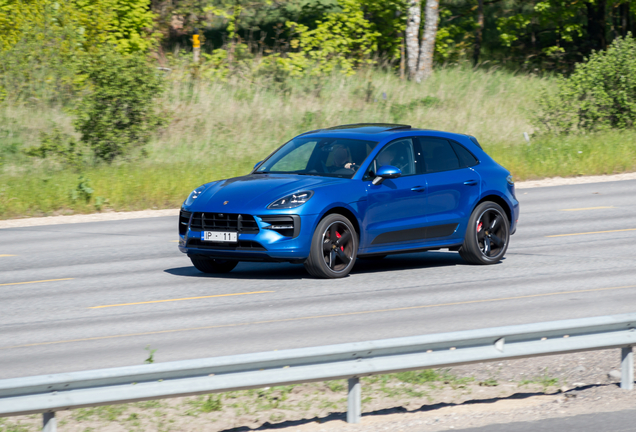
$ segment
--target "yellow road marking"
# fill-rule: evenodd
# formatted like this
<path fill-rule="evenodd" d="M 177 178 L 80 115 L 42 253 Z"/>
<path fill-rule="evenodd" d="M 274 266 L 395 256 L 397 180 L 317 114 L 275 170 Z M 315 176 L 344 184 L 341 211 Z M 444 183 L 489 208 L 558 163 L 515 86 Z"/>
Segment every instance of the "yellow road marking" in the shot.
<path fill-rule="evenodd" d="M 154 331 L 95 337 L 67 340 L 35 343 L 3 347 L 0 347 L 0 350 L 57 344 L 89 341 L 129 337 L 171 333 L 222 328 L 275 323 L 348 316 L 419 309 L 470 304 L 502 301 L 551 296 L 605 291 L 632 288 L 636 288 L 636 285 L 612 287 L 569 291 L 511 297 L 466 301 L 429 305 L 425 305 L 365 311 L 353 312 L 334 314 L 282 319 L 226 324 L 189 328 Z"/>
<path fill-rule="evenodd" d="M 614 206 L 601 206 L 597 207 L 582 208 L 566 209 L 562 209 L 558 211 L 583 211 L 588 210 L 603 209 L 607 209 L 614 208 Z"/>
<path fill-rule="evenodd" d="M 0 257 L 10 257 L 15 256 L 17 255 L 7 254 L 0 254 Z"/>
<path fill-rule="evenodd" d="M 192 297 L 186 298 L 170 299 L 139 302 L 120 304 L 106 305 L 90 307 L 88 308 L 92 309 L 105 308 L 112 307 L 125 306 L 156 303 L 169 302 L 188 300 L 201 299 L 220 297 L 236 296 L 266 293 L 272 293 L 275 291 L 258 291 L 256 292 L 236 293 L 224 294 L 205 296 Z"/>
<path fill-rule="evenodd" d="M 178 244 L 179 240 L 173 240 L 169 242 L 177 242 Z"/>
<path fill-rule="evenodd" d="M 621 232 L 632 231 L 636 231 L 636 227 L 631 229 L 622 229 L 616 230 L 600 231 L 594 232 L 578 233 L 564 234 L 545 236 L 548 237 L 558 237 L 571 236 L 586 235 L 593 234 L 608 233 Z"/>
<path fill-rule="evenodd" d="M 72 280 L 75 278 L 64 278 L 60 279 L 42 280 L 37 281 L 17 282 L 0 284 L 0 286 L 18 285 L 25 284 L 42 283 L 47 282 L 64 281 L 68 280 Z"/>

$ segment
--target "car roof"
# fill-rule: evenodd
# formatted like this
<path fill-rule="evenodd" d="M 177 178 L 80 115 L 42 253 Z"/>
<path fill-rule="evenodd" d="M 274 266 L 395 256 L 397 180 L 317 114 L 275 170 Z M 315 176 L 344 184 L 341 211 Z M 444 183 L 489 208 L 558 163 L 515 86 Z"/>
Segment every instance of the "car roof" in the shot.
<path fill-rule="evenodd" d="M 391 135 L 403 134 L 405 132 L 427 132 L 450 138 L 460 136 L 468 138 L 481 149 L 481 146 L 473 136 L 465 134 L 448 132 L 429 129 L 414 128 L 410 125 L 385 123 L 357 123 L 337 126 L 309 131 L 298 136 L 305 136 L 318 133 L 321 137 L 348 138 L 364 140 L 379 141 L 384 139 Z"/>

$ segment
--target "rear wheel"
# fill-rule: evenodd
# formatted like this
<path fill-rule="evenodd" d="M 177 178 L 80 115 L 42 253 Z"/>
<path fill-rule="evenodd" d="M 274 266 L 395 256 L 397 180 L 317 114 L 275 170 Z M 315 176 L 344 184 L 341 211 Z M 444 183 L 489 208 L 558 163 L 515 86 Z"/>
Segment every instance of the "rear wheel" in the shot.
<path fill-rule="evenodd" d="M 305 268 L 312 276 L 320 278 L 340 278 L 349 274 L 355 262 L 358 248 L 358 239 L 357 234 L 351 222 L 341 214 L 330 214 L 320 221 L 313 235 L 309 257 L 305 263 Z"/>
<path fill-rule="evenodd" d="M 200 271 L 204 273 L 216 274 L 223 273 L 227 273 L 234 269 L 237 265 L 239 261 L 231 260 L 227 260 L 198 256 L 192 256 L 190 258 L 194 266 Z"/>
<path fill-rule="evenodd" d="M 483 265 L 494 264 L 500 261 L 503 257 L 507 249 L 509 241 L 509 222 L 503 209 L 497 204 L 493 202 L 484 202 L 477 206 L 470 217 L 464 242 L 459 252 L 463 259 L 471 264 L 479 264 Z"/>

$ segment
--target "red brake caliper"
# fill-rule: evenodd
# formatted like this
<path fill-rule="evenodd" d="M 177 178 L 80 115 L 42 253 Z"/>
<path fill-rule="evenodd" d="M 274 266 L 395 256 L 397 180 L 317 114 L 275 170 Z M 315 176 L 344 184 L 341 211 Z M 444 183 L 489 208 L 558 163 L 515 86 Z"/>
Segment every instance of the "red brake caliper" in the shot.
<path fill-rule="evenodd" d="M 336 234 L 337 238 L 341 238 L 341 236 L 336 230 Z M 341 250 L 344 251 L 344 247 L 342 246 L 341 245 Z"/>
<path fill-rule="evenodd" d="M 480 221 L 477 227 L 477 232 L 480 232 L 483 226 L 483 223 Z"/>

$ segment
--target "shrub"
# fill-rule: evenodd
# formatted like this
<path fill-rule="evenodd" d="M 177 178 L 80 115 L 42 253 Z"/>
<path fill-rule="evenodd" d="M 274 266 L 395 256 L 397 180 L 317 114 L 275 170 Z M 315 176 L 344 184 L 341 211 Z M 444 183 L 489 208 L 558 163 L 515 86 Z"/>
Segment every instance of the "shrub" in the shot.
<path fill-rule="evenodd" d="M 24 153 L 29 156 L 45 159 L 50 157 L 57 160 L 64 166 L 77 172 L 81 171 L 84 164 L 84 155 L 82 149 L 71 136 L 61 131 L 58 127 L 54 127 L 51 133 L 42 132 L 40 135 L 41 146 L 25 148 Z"/>
<path fill-rule="evenodd" d="M 587 61 L 576 66 L 575 70 L 569 78 L 560 78 L 555 93 L 543 92 L 538 101 L 540 109 L 536 114 L 535 121 L 540 130 L 558 134 L 562 133 L 585 132 L 615 128 L 621 129 L 634 127 L 636 119 L 636 42 L 629 33 L 625 38 L 617 38 L 606 51 L 594 52 Z"/>
<path fill-rule="evenodd" d="M 166 120 L 156 113 L 154 99 L 161 94 L 164 89 L 162 77 L 140 56 L 123 56 L 114 52 L 108 52 L 91 60 L 83 66 L 89 80 L 91 91 L 79 104 L 77 111 L 77 118 L 74 124 L 82 139 L 92 150 L 97 158 L 110 162 L 116 157 L 129 155 L 134 149 L 140 148 L 147 144 L 159 126 L 163 125 Z"/>

